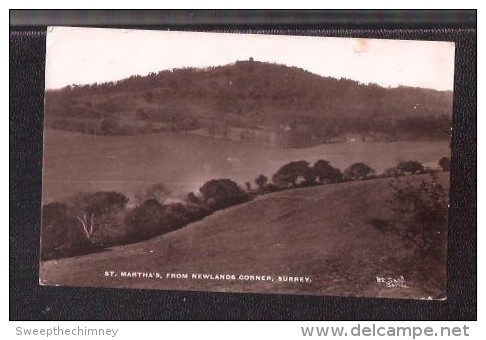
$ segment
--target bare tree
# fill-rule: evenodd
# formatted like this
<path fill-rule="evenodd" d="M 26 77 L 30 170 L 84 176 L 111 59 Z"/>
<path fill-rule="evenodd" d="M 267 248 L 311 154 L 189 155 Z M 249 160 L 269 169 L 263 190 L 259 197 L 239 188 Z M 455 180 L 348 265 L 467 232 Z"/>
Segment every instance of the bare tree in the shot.
<path fill-rule="evenodd" d="M 74 197 L 69 201 L 68 208 L 68 213 L 79 222 L 79 224 L 88 240 L 91 240 L 95 232 L 102 224 L 104 219 L 108 218 L 108 215 L 113 212 L 124 207 L 128 200 L 123 194 L 111 191 L 112 192 L 98 192 L 91 194 L 80 194 Z"/>
<path fill-rule="evenodd" d="M 91 239 L 95 229 L 95 226 L 94 213 L 88 213 L 80 209 L 81 210 L 72 210 L 70 211 L 70 215 L 72 216 L 81 223 L 84 232 L 86 237 L 89 239 Z"/>

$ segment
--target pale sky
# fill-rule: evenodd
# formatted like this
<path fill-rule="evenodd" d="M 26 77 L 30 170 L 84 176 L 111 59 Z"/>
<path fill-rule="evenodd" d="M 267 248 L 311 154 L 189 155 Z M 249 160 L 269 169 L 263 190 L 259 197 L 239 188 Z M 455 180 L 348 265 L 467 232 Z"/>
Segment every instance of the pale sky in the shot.
<path fill-rule="evenodd" d="M 289 66 L 296 66 L 317 74 L 337 78 L 348 78 L 364 83 L 376 83 L 385 87 L 407 86 L 431 88 L 441 90 L 452 90 L 454 69 L 454 42 L 444 42 L 337 38 L 243 34 L 203 33 L 113 29 L 53 27 L 48 30 L 46 60 L 46 88 L 53 89 L 75 84 L 83 84 L 119 80 L 136 74 L 141 75 L 173 68 L 218 66 L 253 57 L 255 61 L 272 62 Z"/>

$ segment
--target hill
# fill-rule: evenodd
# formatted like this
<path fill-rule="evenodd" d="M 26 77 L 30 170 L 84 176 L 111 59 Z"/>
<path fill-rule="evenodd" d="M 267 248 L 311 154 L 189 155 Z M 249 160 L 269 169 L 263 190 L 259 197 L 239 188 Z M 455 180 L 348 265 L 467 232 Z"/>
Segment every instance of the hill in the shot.
<path fill-rule="evenodd" d="M 452 112 L 452 92 L 408 87 L 384 88 L 374 84 L 362 84 L 352 80 L 323 77 L 299 68 L 248 60 L 222 66 L 202 69 L 188 68 L 162 71 L 144 76 L 134 76 L 117 82 L 70 87 L 46 93 L 46 122 L 52 127 L 89 133 L 108 134 L 130 134 L 167 130 L 196 133 L 212 137 L 296 147 L 339 141 L 357 137 L 370 140 L 404 140 L 445 139 L 449 137 L 450 119 Z"/>
<path fill-rule="evenodd" d="M 262 196 L 253 201 L 218 212 L 179 230 L 140 243 L 112 248 L 105 252 L 78 257 L 41 262 L 40 283 L 50 285 L 120 287 L 156 289 L 209 290 L 219 291 L 362 296 L 404 298 L 444 297 L 445 269 L 430 261 L 413 262 L 411 252 L 400 239 L 373 226 L 372 219 L 387 220 L 391 218 L 391 210 L 387 203 L 391 193 L 387 178 L 290 190 Z M 398 278 L 404 276 L 407 287 L 388 287 L 376 278 Z M 440 180 L 447 187 L 449 173 L 440 173 Z M 421 181 L 425 176 L 413 176 L 414 180 Z M 290 277 L 296 278 L 290 282 L 279 281 Z M 257 280 L 256 276 L 267 278 L 271 280 Z"/>

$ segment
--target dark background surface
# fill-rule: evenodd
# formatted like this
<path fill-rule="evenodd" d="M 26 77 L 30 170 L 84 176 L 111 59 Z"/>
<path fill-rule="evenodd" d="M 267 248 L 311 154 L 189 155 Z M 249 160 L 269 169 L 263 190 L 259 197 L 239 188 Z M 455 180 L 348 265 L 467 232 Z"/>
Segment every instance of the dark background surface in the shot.
<path fill-rule="evenodd" d="M 477 92 L 476 11 L 89 11 L 11 11 L 10 44 L 10 108 L 10 269 L 10 320 L 292 320 L 475 320 L 477 316 L 476 234 L 477 126 Z M 51 287 L 38 286 L 39 235 L 41 204 L 42 148 L 45 48 L 46 25 L 136 28 L 228 32 L 284 34 L 322 36 L 455 41 L 456 45 L 452 154 L 450 226 L 448 268 L 448 301 L 428 301 L 352 298 L 198 292 L 162 291 Z"/>

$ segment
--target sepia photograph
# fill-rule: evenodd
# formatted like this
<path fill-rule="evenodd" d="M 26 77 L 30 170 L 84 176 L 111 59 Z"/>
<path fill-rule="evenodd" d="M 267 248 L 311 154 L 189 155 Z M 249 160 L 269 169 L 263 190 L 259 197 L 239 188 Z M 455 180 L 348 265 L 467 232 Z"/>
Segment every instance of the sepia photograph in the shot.
<path fill-rule="evenodd" d="M 99 28 L 48 27 L 46 47 L 44 135 L 39 285 L 50 286 L 122 288 L 269 294 L 286 294 L 436 300 L 447 299 L 447 251 L 455 47 L 454 42 L 226 33 L 211 33 Z"/>

